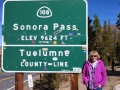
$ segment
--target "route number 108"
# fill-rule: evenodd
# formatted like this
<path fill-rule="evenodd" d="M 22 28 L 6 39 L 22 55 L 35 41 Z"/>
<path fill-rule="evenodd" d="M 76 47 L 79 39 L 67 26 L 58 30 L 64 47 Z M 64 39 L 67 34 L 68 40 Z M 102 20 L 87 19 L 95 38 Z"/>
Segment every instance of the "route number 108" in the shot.
<path fill-rule="evenodd" d="M 40 15 L 49 15 L 49 13 L 50 15 L 49 10 L 40 10 Z"/>
<path fill-rule="evenodd" d="M 41 39 L 42 40 L 54 40 L 52 39 L 57 40 L 57 36 L 52 37 L 54 36 L 51 35 L 47 36 L 43 36 L 42 34 Z"/>

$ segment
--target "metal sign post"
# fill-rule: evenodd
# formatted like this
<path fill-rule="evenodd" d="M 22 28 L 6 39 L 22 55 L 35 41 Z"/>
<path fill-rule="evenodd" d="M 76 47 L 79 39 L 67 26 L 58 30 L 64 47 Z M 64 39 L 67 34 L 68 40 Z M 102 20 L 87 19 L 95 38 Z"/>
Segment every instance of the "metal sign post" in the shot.
<path fill-rule="evenodd" d="M 75 74 L 71 74 L 71 90 L 78 90 L 78 74 L 77 73 Z"/>
<path fill-rule="evenodd" d="M 23 90 L 24 84 L 23 85 L 24 78 L 23 73 L 15 73 L 15 90 Z"/>

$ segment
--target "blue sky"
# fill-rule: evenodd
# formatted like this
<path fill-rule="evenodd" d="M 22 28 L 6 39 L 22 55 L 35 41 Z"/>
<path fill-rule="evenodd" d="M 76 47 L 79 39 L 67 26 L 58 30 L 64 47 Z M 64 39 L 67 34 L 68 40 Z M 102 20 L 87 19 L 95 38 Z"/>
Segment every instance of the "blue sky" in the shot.
<path fill-rule="evenodd" d="M 99 17 L 101 25 L 103 25 L 103 22 L 109 20 L 111 21 L 111 24 L 115 24 L 117 20 L 117 16 L 119 12 L 120 14 L 120 3 L 119 5 L 120 1 L 120 0 L 88 0 L 88 14 L 93 21 L 93 18 L 94 14 L 97 14 L 98 18 Z M 0 16 L 0 47 L 1 45 L 1 38 L 2 32 L 1 34 L 2 30 L 2 23 L 1 25 L 2 21 L 1 23 L 2 17 L 2 1 L 4 0 L 0 0 L 0 13 L 1 11 Z"/>
<path fill-rule="evenodd" d="M 110 20 L 111 22 L 111 24 L 115 24 L 118 18 L 117 17 L 118 13 L 120 13 L 120 3 L 119 5 L 120 1 L 120 0 L 88 0 L 88 14 L 93 21 L 93 18 L 94 14 L 97 14 L 98 18 L 99 17 L 101 25 L 103 25 L 103 22 L 106 21 Z"/>

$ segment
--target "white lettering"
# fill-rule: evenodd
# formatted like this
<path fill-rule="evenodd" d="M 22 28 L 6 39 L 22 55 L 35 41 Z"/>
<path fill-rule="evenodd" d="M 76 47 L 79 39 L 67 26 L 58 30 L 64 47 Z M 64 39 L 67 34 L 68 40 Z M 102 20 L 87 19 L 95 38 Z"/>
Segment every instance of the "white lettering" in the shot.
<path fill-rule="evenodd" d="M 42 62 L 39 62 L 41 68 L 41 66 Z"/>
<path fill-rule="evenodd" d="M 47 56 L 47 51 L 43 51 L 43 56 Z"/>
<path fill-rule="evenodd" d="M 30 62 L 30 67 L 34 66 L 33 65 L 33 62 Z"/>
<path fill-rule="evenodd" d="M 61 39 L 59 40 L 63 40 L 63 37 L 65 36 L 61 35 L 60 37 Z"/>
<path fill-rule="evenodd" d="M 37 40 L 37 35 L 31 35 L 27 36 L 25 35 L 21 35 L 21 40 L 23 41 L 24 40 L 28 40 L 32 41 L 33 40 Z"/>
<path fill-rule="evenodd" d="M 67 51 L 63 51 L 65 52 L 65 56 L 69 56 L 70 51 L 69 50 L 65 50 Z"/>
<path fill-rule="evenodd" d="M 46 25 L 44 25 L 44 30 L 48 30 L 48 26 Z"/>
<path fill-rule="evenodd" d="M 73 24 L 72 29 L 72 30 L 76 30 L 77 29 L 75 24 L 74 26 Z"/>
<path fill-rule="evenodd" d="M 63 52 L 61 51 L 59 51 L 58 54 L 58 56 L 63 56 Z"/>
<path fill-rule="evenodd" d="M 26 55 L 28 56 L 31 56 L 31 51 L 26 51 Z"/>
<path fill-rule="evenodd" d="M 47 62 L 44 62 L 44 66 L 46 67 Z"/>
<path fill-rule="evenodd" d="M 60 62 L 60 67 L 63 67 L 64 65 L 64 63 L 62 62 Z"/>
<path fill-rule="evenodd" d="M 25 66 L 28 67 L 28 62 L 25 62 Z"/>
<path fill-rule="evenodd" d="M 39 30 L 41 30 L 42 25 L 39 25 Z"/>
<path fill-rule="evenodd" d="M 23 30 L 39 30 L 43 29 L 44 30 L 48 30 L 48 25 L 19 25 L 16 23 L 14 24 L 13 25 L 13 30 L 20 30 L 18 29 Z"/>
<path fill-rule="evenodd" d="M 68 35 L 65 35 L 65 40 L 67 40 Z"/>
<path fill-rule="evenodd" d="M 37 52 L 35 51 L 33 51 L 33 56 L 37 56 Z"/>
<path fill-rule="evenodd" d="M 68 62 L 65 62 L 65 67 L 68 67 Z"/>
<path fill-rule="evenodd" d="M 23 67 L 24 66 L 23 63 L 25 62 L 21 62 L 21 66 Z"/>
<path fill-rule="evenodd" d="M 56 67 L 68 67 L 68 62 L 53 62 L 53 66 Z"/>
<path fill-rule="evenodd" d="M 69 24 L 68 26 L 67 24 L 67 30 L 70 30 L 71 29 Z"/>
<path fill-rule="evenodd" d="M 18 30 L 18 24 L 14 24 L 13 26 L 14 26 L 13 30 Z"/>
<path fill-rule="evenodd" d="M 19 52 L 20 50 L 20 55 L 23 56 L 29 56 L 27 57 L 34 56 L 69 56 L 70 52 L 69 50 L 61 51 L 53 51 L 43 50 L 39 49 L 41 50 L 32 51 L 28 50 L 28 51 L 24 49 L 20 49 Z"/>
<path fill-rule="evenodd" d="M 63 25 L 61 25 L 60 30 L 65 30 L 65 26 Z"/>
<path fill-rule="evenodd" d="M 23 26 L 22 24 L 20 27 L 21 30 L 24 30 L 25 28 L 24 24 Z"/>
<path fill-rule="evenodd" d="M 21 39 L 22 40 L 24 40 L 24 36 L 22 34 Z"/>
<path fill-rule="evenodd" d="M 30 25 L 26 25 L 26 30 L 31 30 L 31 26 Z"/>
<path fill-rule="evenodd" d="M 34 62 L 34 66 L 36 67 L 37 66 L 38 68 L 38 62 Z"/>
<path fill-rule="evenodd" d="M 56 56 L 56 51 L 49 51 L 49 55 L 52 56 Z"/>
<path fill-rule="evenodd" d="M 16 23 L 14 23 L 13 26 L 13 30 L 48 30 L 48 28 L 49 30 L 48 25 L 40 25 L 42 24 L 36 25 L 20 25 Z M 63 30 L 76 30 L 77 28 L 77 26 L 75 25 L 66 25 L 62 24 L 60 25 L 57 23 L 53 23 L 53 30 L 60 30 L 58 29 Z"/>
<path fill-rule="evenodd" d="M 57 63 L 53 62 L 54 67 L 58 67 L 59 65 Z"/>
<path fill-rule="evenodd" d="M 58 23 L 54 23 L 54 29 L 52 30 L 56 30 L 56 27 L 57 29 L 59 25 L 58 24 Z"/>
<path fill-rule="evenodd" d="M 23 56 L 23 51 L 26 51 L 23 49 L 18 50 L 21 52 L 21 56 Z"/>
<path fill-rule="evenodd" d="M 32 28 L 34 29 L 32 30 L 34 30 L 38 29 L 37 28 L 36 24 L 35 26 L 34 24 Z"/>

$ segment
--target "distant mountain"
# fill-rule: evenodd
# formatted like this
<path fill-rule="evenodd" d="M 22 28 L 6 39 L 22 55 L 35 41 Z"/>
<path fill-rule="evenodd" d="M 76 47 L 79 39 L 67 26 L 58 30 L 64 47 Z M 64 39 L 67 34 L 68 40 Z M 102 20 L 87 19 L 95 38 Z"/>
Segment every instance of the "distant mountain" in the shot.
<path fill-rule="evenodd" d="M 116 25 L 111 25 L 111 30 L 113 31 L 117 30 Z M 103 31 L 103 27 L 102 25 L 102 29 Z"/>
<path fill-rule="evenodd" d="M 111 30 L 113 30 L 113 31 L 117 29 L 116 26 L 117 25 L 111 25 Z"/>

